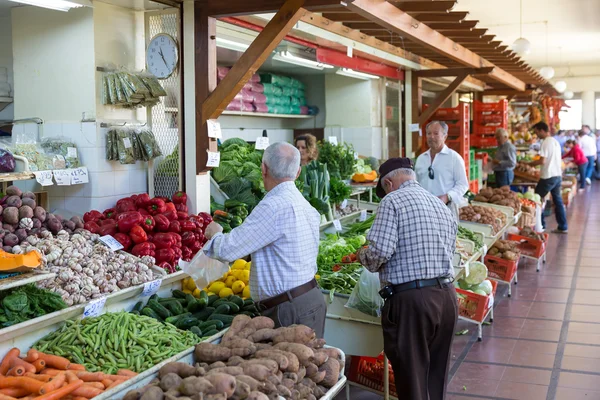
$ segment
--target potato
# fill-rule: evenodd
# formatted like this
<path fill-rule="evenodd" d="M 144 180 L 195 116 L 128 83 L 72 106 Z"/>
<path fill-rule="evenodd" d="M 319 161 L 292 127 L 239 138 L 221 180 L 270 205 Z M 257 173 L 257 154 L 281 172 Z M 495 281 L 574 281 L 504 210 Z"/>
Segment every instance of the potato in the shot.
<path fill-rule="evenodd" d="M 323 386 L 328 387 L 332 387 L 338 382 L 340 370 L 340 365 L 338 361 L 332 358 L 326 361 L 319 369 L 320 372 L 325 371 L 325 375 L 324 379 L 320 382 Z"/>
<path fill-rule="evenodd" d="M 181 385 L 182 379 L 178 374 L 174 373 L 168 373 L 161 378 L 160 383 L 160 388 L 165 392 L 170 390 L 174 388 L 178 388 Z"/>
<path fill-rule="evenodd" d="M 236 380 L 233 376 L 223 373 L 216 373 L 212 374 L 210 373 L 203 378 L 207 380 L 214 386 L 213 393 L 225 393 L 227 398 L 228 397 L 232 396 L 235 391 L 236 387 Z M 231 368 L 237 368 L 236 366 Z"/>
<path fill-rule="evenodd" d="M 163 392 L 161 388 L 156 386 L 153 386 L 147 390 L 141 397 L 140 400 L 163 400 L 164 396 Z"/>
<path fill-rule="evenodd" d="M 194 354 L 197 361 L 203 362 L 227 361 L 232 355 L 231 349 L 225 347 L 210 343 L 201 343 L 196 345 Z"/>
<path fill-rule="evenodd" d="M 188 377 L 183 379 L 179 389 L 181 393 L 187 396 L 192 396 L 201 392 L 204 393 L 212 393 L 214 389 L 214 385 L 208 380 L 204 378 L 198 377 Z"/>
<path fill-rule="evenodd" d="M 505 251 L 503 254 L 503 258 L 511 261 L 515 261 L 519 258 L 518 254 L 515 253 L 511 251 Z"/>

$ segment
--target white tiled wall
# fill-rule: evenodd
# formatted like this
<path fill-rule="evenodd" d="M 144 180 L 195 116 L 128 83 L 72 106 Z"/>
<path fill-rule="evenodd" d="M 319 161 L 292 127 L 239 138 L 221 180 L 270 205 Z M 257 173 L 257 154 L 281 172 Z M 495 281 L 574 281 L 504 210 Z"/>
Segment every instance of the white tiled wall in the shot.
<path fill-rule="evenodd" d="M 382 158 L 382 132 L 380 127 L 347 128 L 343 128 L 338 126 L 326 127 L 324 133 L 325 137 L 336 136 L 339 142 L 343 141 L 352 144 L 356 152 L 363 156 L 373 157 L 378 158 Z"/>

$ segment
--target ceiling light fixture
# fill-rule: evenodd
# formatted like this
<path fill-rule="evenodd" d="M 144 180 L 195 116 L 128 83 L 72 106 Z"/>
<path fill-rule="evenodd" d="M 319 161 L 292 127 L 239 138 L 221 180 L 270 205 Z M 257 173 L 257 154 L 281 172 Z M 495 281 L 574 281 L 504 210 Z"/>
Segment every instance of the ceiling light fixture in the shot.
<path fill-rule="evenodd" d="M 540 69 L 540 73 L 543 78 L 547 80 L 549 80 L 553 78 L 555 74 L 555 73 L 554 69 L 550 66 L 549 67 L 548 58 L 548 21 L 545 21 L 546 29 L 546 65 Z"/>
<path fill-rule="evenodd" d="M 565 92 L 566 88 L 567 88 L 567 84 L 566 82 L 561 80 L 562 81 L 558 81 L 554 84 L 554 88 L 558 91 L 557 92 L 561 93 Z"/>
<path fill-rule="evenodd" d="M 566 99 L 572 99 L 574 97 L 574 93 L 571 91 L 566 91 L 563 93 L 563 97 Z"/>
<path fill-rule="evenodd" d="M 40 7 L 59 11 L 68 12 L 72 8 L 88 7 L 92 7 L 92 4 L 87 0 L 79 0 L 76 2 L 72 1 L 60 0 L 9 0 L 16 3 L 17 3 Z"/>
<path fill-rule="evenodd" d="M 243 52 L 247 50 L 249 46 L 249 45 L 222 38 L 217 37 L 216 39 L 216 43 L 217 47 L 223 48 L 235 51 Z"/>
<path fill-rule="evenodd" d="M 523 13 L 522 4 L 522 0 L 520 0 L 520 36 L 512 45 L 512 50 L 516 52 L 517 54 L 521 55 L 525 55 L 530 53 L 531 49 L 531 43 L 527 39 L 523 38 L 522 31 L 522 17 Z"/>
<path fill-rule="evenodd" d="M 328 68 L 333 68 L 333 66 L 321 63 L 320 62 L 298 57 L 294 55 L 288 51 L 282 51 L 273 56 L 273 60 L 279 61 L 291 64 L 305 67 L 313 69 L 322 70 Z"/>
<path fill-rule="evenodd" d="M 338 70 L 337 69 L 336 74 L 353 78 L 365 80 L 375 79 L 379 79 L 379 77 L 378 76 L 360 72 L 352 70 L 352 69 L 343 68 Z"/>

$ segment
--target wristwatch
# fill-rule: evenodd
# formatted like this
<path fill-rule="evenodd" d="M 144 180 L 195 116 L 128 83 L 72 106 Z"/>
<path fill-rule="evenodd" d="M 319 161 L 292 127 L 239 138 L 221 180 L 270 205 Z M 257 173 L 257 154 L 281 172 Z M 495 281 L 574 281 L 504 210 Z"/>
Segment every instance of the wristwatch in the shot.
<path fill-rule="evenodd" d="M 452 199 L 450 195 L 451 194 L 447 194 L 448 201 L 447 205 L 448 204 L 453 201 L 452 200 Z"/>

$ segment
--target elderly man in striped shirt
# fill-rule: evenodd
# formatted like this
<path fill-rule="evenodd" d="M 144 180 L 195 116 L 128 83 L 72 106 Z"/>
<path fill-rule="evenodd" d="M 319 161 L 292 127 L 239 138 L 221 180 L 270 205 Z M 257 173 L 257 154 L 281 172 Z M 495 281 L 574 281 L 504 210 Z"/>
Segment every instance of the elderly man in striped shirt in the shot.
<path fill-rule="evenodd" d="M 327 306 L 314 278 L 317 270 L 316 260 L 318 255 L 320 215 L 308 202 L 297 189 L 294 182 L 300 172 L 300 152 L 289 143 L 280 142 L 271 145 L 264 152 L 262 163 L 262 175 L 267 194 L 242 224 L 227 234 L 223 234 L 221 226 L 213 222 L 206 228 L 206 235 L 210 240 L 205 244 L 204 251 L 207 256 L 227 262 L 252 254 L 252 266 L 250 280 L 251 296 L 257 302 L 262 314 L 274 320 L 277 326 L 287 326 L 295 324 L 304 324 L 314 329 L 317 337 L 322 338 L 324 334 L 325 320 Z"/>

